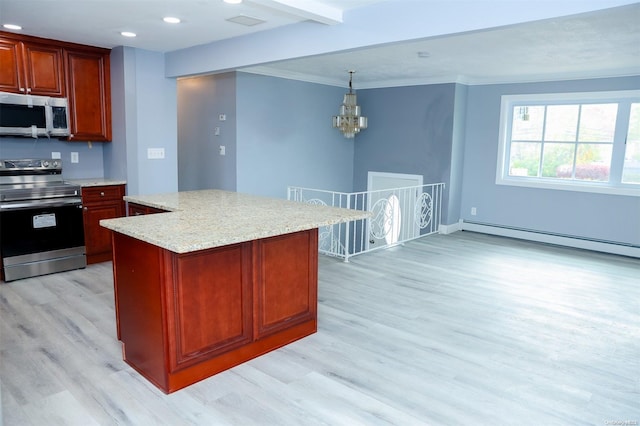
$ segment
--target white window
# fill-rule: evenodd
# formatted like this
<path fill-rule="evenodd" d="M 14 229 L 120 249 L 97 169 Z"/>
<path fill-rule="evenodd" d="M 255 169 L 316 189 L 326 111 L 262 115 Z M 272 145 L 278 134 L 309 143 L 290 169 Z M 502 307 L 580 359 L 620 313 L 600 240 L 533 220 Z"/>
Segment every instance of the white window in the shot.
<path fill-rule="evenodd" d="M 496 180 L 498 184 L 640 196 L 640 91 L 604 92 L 525 95 L 507 95 L 502 97 L 499 147 Z"/>

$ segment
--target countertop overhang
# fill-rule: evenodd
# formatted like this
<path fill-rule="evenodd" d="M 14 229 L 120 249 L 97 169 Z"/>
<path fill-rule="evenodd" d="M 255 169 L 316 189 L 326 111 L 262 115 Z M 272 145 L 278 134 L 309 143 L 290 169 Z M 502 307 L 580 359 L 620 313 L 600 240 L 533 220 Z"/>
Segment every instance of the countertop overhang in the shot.
<path fill-rule="evenodd" d="M 152 195 L 124 196 L 125 201 L 168 211 L 165 213 L 100 220 L 101 226 L 180 254 L 306 230 L 370 217 L 369 213 L 356 210 L 316 205 L 221 190 L 201 190 Z"/>
<path fill-rule="evenodd" d="M 65 179 L 65 181 L 74 184 L 78 185 L 82 187 L 106 186 L 119 185 L 125 185 L 127 181 L 123 180 L 118 180 L 103 178 L 85 178 L 81 179 L 77 178 L 70 179 Z"/>

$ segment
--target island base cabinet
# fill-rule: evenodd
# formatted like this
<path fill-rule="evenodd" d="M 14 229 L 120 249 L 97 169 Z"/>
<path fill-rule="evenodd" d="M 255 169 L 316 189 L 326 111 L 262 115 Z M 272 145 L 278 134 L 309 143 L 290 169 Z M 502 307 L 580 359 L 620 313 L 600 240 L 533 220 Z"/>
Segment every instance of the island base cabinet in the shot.
<path fill-rule="evenodd" d="M 317 318 L 317 241 L 313 242 L 309 232 L 300 232 L 254 241 L 255 274 L 254 303 L 255 308 L 254 312 L 255 336 L 260 338 L 287 328 L 293 323 L 302 323 Z"/>
<path fill-rule="evenodd" d="M 148 243 L 114 232 L 113 237 L 115 301 L 118 339 L 122 342 L 124 360 L 152 383 L 166 393 L 170 393 L 311 334 L 317 331 L 317 229 L 182 254 L 177 254 Z"/>

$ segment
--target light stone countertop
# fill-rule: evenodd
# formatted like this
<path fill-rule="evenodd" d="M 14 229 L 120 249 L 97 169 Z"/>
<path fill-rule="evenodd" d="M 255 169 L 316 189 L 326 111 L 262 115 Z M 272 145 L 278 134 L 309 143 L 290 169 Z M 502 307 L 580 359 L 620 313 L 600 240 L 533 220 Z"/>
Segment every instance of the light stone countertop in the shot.
<path fill-rule="evenodd" d="M 78 185 L 82 187 L 102 186 L 119 185 L 123 185 L 127 182 L 123 180 L 116 180 L 101 178 L 86 178 L 84 179 L 65 179 L 65 181 Z"/>
<path fill-rule="evenodd" d="M 304 203 L 219 190 L 203 190 L 151 195 L 125 196 L 125 201 L 170 211 L 163 213 L 101 220 L 100 224 L 109 229 L 138 239 L 177 253 L 185 253 L 315 228 L 369 217 L 369 213 L 355 210 L 306 204 Z"/>

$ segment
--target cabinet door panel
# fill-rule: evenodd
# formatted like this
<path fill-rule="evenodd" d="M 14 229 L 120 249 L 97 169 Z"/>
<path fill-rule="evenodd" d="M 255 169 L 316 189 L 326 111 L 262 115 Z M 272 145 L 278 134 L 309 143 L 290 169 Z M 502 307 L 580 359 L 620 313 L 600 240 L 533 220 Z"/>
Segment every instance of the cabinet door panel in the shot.
<path fill-rule="evenodd" d="M 254 292 L 256 299 L 256 333 L 258 338 L 291 326 L 292 324 L 301 323 L 315 318 L 317 307 L 317 254 L 314 250 L 317 245 L 317 231 L 311 230 L 256 241 L 258 275 Z"/>
<path fill-rule="evenodd" d="M 111 141 L 111 121 L 109 56 L 80 51 L 67 51 L 66 55 L 67 61 L 67 75 L 70 107 L 72 140 L 87 141 Z"/>
<path fill-rule="evenodd" d="M 99 222 L 103 219 L 110 219 L 124 216 L 124 203 L 123 198 L 125 191 L 125 185 L 105 185 L 101 186 L 82 187 L 82 197 L 84 208 L 84 220 L 85 242 L 87 259 L 87 263 L 91 264 L 111 260 L 112 255 L 111 232 L 107 229 L 102 227 Z"/>
<path fill-rule="evenodd" d="M 122 202 L 116 201 L 97 205 L 85 206 L 84 215 L 85 238 L 86 254 L 88 258 L 92 255 L 104 253 L 110 257 L 111 253 L 111 231 L 100 226 L 99 220 L 115 218 L 123 216 L 122 206 Z"/>
<path fill-rule="evenodd" d="M 28 90 L 32 94 L 52 96 L 64 96 L 65 92 L 64 86 L 63 69 L 63 65 L 62 61 L 63 55 L 62 48 L 51 47 L 35 44 L 25 44 L 24 48 L 25 66 Z"/>
<path fill-rule="evenodd" d="M 26 83 L 22 80 L 23 70 L 22 72 L 23 64 L 21 63 L 20 42 L 13 40 L 0 40 L 0 90 L 12 92 L 20 92 L 20 88 L 24 88 Z"/>
<path fill-rule="evenodd" d="M 245 243 L 177 257 L 177 276 L 173 296 L 175 323 L 175 358 L 172 363 L 173 370 L 178 368 L 211 358 L 215 354 L 225 352 L 251 342 L 252 338 L 250 245 Z"/>

